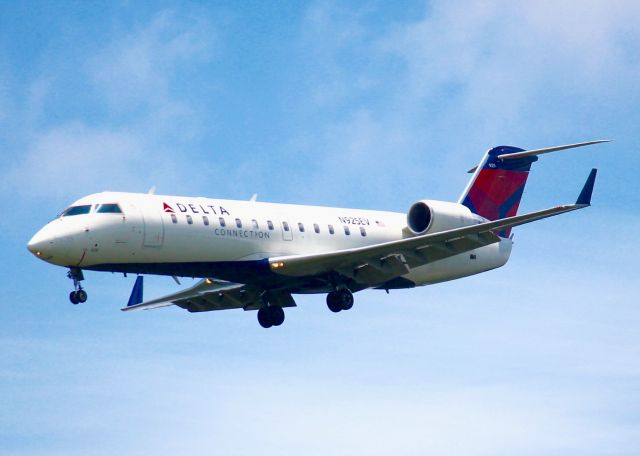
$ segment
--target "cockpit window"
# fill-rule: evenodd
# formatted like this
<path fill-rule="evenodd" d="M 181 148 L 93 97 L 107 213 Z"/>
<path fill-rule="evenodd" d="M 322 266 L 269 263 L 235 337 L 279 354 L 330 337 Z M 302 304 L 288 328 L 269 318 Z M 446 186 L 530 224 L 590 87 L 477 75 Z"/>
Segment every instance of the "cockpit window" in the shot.
<path fill-rule="evenodd" d="M 110 204 L 102 204 L 98 205 L 96 212 L 101 213 L 122 213 L 122 211 L 120 208 L 118 204 L 112 203 L 108 203 Z"/>
<path fill-rule="evenodd" d="M 60 217 L 80 215 L 83 214 L 87 214 L 89 213 L 91 209 L 91 205 L 80 205 L 78 206 L 72 206 L 64 210 L 60 215 Z"/>

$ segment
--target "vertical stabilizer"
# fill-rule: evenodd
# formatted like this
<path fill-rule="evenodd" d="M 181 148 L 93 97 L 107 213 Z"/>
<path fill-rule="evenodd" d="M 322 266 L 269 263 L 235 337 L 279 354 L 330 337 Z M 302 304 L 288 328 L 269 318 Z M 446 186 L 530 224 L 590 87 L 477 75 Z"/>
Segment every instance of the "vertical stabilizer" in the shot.
<path fill-rule="evenodd" d="M 531 164 L 539 159 L 535 155 L 512 159 L 505 159 L 501 156 L 525 151 L 523 149 L 510 146 L 499 146 L 488 151 L 481 162 L 475 170 L 474 174 L 460 199 L 460 203 L 466 206 L 473 212 L 489 220 L 495 220 L 516 215 L 530 170 Z M 498 233 L 501 237 L 508 237 L 511 229 L 505 229 Z"/>

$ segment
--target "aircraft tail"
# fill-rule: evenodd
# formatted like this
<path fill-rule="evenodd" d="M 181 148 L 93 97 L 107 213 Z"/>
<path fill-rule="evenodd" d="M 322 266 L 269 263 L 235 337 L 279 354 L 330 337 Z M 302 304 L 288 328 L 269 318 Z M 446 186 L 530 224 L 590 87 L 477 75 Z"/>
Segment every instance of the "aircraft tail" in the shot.
<path fill-rule="evenodd" d="M 592 141 L 561 146 L 530 150 L 509 146 L 501 146 L 495 147 L 486 152 L 478 166 L 469 171 L 473 175 L 459 201 L 473 212 L 489 220 L 495 220 L 515 216 L 521 200 L 532 163 L 538 160 L 538 155 L 556 151 L 589 145 L 609 141 L 605 140 Z M 497 234 L 502 237 L 509 237 L 511 228 L 507 228 Z"/>

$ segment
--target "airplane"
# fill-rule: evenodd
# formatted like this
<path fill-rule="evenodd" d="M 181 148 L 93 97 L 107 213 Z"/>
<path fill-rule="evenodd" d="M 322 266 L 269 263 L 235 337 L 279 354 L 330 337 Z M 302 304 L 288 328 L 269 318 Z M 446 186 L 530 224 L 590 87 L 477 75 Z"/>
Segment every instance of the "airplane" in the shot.
<path fill-rule="evenodd" d="M 81 283 L 84 279 L 83 270 L 138 274 L 124 312 L 175 305 L 192 312 L 232 309 L 257 310 L 258 323 L 265 328 L 281 325 L 285 319 L 284 308 L 297 306 L 292 295 L 326 293 L 326 304 L 333 313 L 351 309 L 354 303 L 353 293 L 366 289 L 395 290 L 444 282 L 488 271 L 505 265 L 510 257 L 513 242 L 512 227 L 588 207 L 591 201 L 597 170 L 591 170 L 575 203 L 550 208 L 521 215 L 517 213 L 531 166 L 542 154 L 601 143 L 608 140 L 596 140 L 560 146 L 526 150 L 511 146 L 494 147 L 486 152 L 477 166 L 469 171 L 472 176 L 458 201 L 417 200 L 406 213 L 259 202 L 253 197 L 248 201 L 242 201 L 136 193 L 112 192 L 96 193 L 77 200 L 33 236 L 27 247 L 36 257 L 49 263 L 67 268 L 74 287 L 68 298 L 74 304 L 86 302 L 87 294 Z M 143 301 L 143 278 L 144 274 L 170 276 L 180 285 L 179 277 L 201 278 L 193 287 L 156 299 Z"/>

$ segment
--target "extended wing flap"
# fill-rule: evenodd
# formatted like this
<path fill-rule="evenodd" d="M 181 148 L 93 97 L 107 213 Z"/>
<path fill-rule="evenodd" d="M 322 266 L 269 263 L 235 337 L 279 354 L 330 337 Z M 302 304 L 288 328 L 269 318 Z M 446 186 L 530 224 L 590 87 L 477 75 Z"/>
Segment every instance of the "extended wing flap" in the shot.
<path fill-rule="evenodd" d="M 247 285 L 235 284 L 235 286 L 227 288 L 210 290 L 201 292 L 196 295 L 185 297 L 179 300 L 175 301 L 176 305 L 190 312 L 198 312 L 233 309 L 252 307 L 256 304 L 260 302 L 260 294 L 258 290 L 250 288 Z"/>
<path fill-rule="evenodd" d="M 409 272 L 410 268 L 404 255 L 400 253 L 390 254 L 378 259 L 373 259 L 367 262 L 363 262 L 356 264 L 352 264 L 339 268 L 338 272 L 342 275 L 349 277 L 357 282 L 369 285 L 381 283 Z"/>
<path fill-rule="evenodd" d="M 414 251 L 417 255 L 418 259 L 413 261 L 411 265 L 413 267 L 447 258 L 451 256 L 466 252 L 498 242 L 501 238 L 491 231 L 473 233 L 465 236 L 444 241 L 436 242 L 417 247 Z"/>
<path fill-rule="evenodd" d="M 389 254 L 381 258 L 376 258 L 366 262 L 357 263 L 353 261 L 348 265 L 335 268 L 338 273 L 364 285 L 371 286 L 385 282 L 408 273 L 412 267 L 413 268 L 485 246 L 500 241 L 499 237 L 492 232 L 478 234 L 472 234 L 462 237 L 445 241 L 435 242 L 415 248 L 399 248 L 397 253 Z"/>

